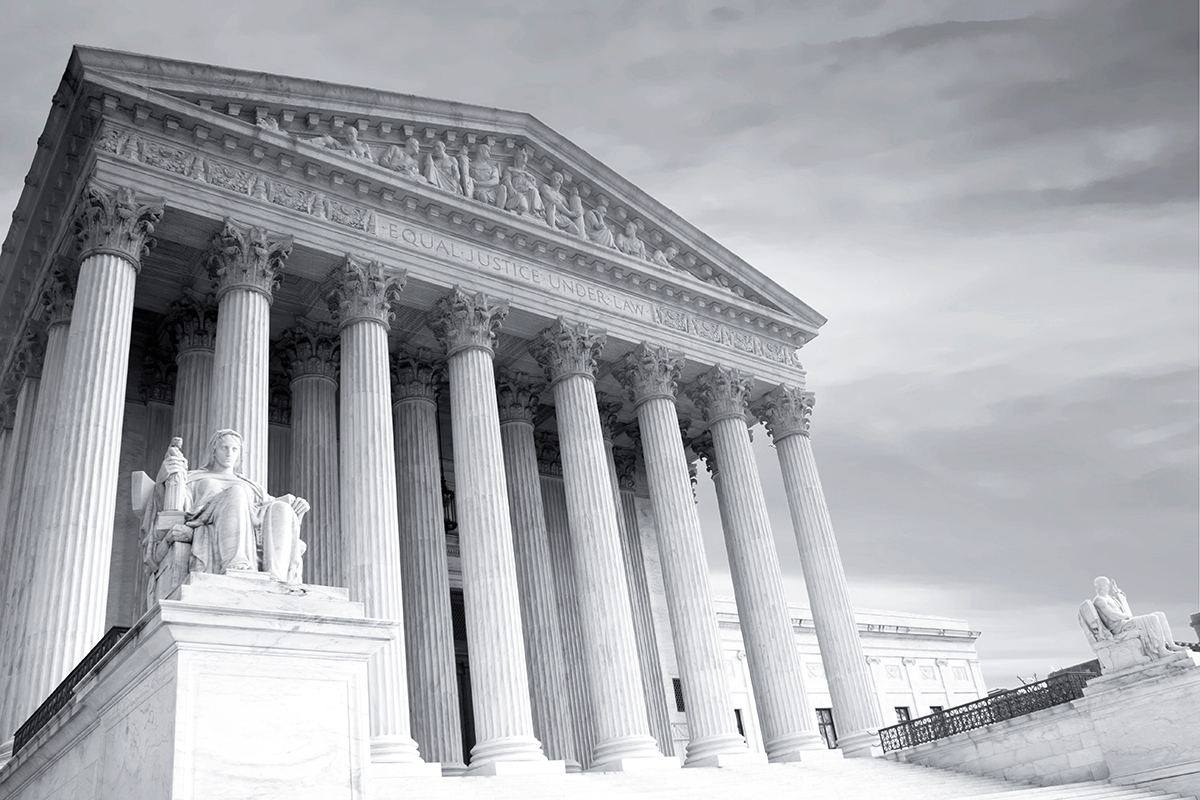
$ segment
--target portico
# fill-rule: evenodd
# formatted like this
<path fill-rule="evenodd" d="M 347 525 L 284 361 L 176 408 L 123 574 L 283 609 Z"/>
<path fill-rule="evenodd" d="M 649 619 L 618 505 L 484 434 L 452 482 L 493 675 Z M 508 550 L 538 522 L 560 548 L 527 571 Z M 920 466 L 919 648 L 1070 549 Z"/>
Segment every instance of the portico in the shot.
<path fill-rule="evenodd" d="M 197 468 L 213 431 L 231 427 L 242 433 L 247 478 L 307 498 L 305 583 L 344 586 L 369 617 L 401 621 L 404 634 L 371 656 L 367 669 L 372 766 L 403 772 L 405 763 L 438 762 L 446 774 L 576 769 L 643 770 L 675 766 L 665 713 L 670 687 L 658 662 L 641 553 L 630 550 L 641 520 L 622 496 L 635 484 L 647 486 L 689 729 L 683 764 L 702 768 L 752 758 L 737 730 L 686 467 L 695 457 L 680 428 L 680 411 L 711 433 L 721 471 L 722 513 L 758 707 L 771 760 L 801 760 L 822 749 L 804 696 L 762 490 L 746 437 L 746 423 L 765 420 L 778 448 L 845 755 L 867 755 L 881 719 L 808 438 L 812 403 L 796 351 L 815 336 L 824 318 L 553 130 L 525 114 L 97 50 L 74 51 L 0 259 L 5 418 L 0 526 L 0 740 L 10 736 L 112 625 L 130 625 L 150 609 L 142 534 L 118 502 L 118 482 L 161 459 L 174 435 Z M 158 363 L 173 385 L 171 425 L 131 426 L 141 387 Z M 470 702 L 464 704 L 450 592 L 462 591 Z M 287 410 L 279 444 L 268 434 L 277 392 Z"/>

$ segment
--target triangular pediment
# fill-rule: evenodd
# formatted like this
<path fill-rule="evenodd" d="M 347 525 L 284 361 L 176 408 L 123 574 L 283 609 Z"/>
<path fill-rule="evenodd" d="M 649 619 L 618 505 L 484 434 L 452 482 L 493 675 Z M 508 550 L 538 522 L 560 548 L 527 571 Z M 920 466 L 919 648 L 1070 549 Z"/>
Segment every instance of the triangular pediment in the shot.
<path fill-rule="evenodd" d="M 824 317 L 598 160 L 529 114 L 371 89 L 90 48 L 77 47 L 69 69 L 102 92 L 107 87 L 142 104 L 148 116 L 152 106 L 171 126 L 172 114 L 204 117 L 204 135 L 221 139 L 220 125 L 242 133 L 248 126 L 263 142 L 291 139 L 297 150 L 344 162 L 346 174 L 379 175 L 380 168 L 425 195 L 449 194 L 465 202 L 487 205 L 632 260 L 652 280 L 700 282 L 717 296 L 726 295 L 731 307 L 758 307 L 803 329 L 802 342 L 814 336 Z"/>

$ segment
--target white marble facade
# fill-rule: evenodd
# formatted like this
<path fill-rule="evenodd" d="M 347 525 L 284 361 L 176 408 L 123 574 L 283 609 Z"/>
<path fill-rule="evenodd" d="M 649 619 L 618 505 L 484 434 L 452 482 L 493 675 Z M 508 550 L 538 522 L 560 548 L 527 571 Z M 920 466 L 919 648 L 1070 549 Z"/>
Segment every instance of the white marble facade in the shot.
<path fill-rule="evenodd" d="M 275 494 L 302 491 L 313 507 L 304 520 L 305 582 L 344 586 L 369 617 L 398 621 L 405 634 L 369 658 L 367 675 L 371 767 L 395 776 L 424 759 L 449 774 L 675 767 L 720 765 L 764 750 L 773 761 L 821 757 L 825 748 L 811 709 L 831 708 L 845 756 L 868 755 L 875 730 L 894 721 L 893 703 L 917 714 L 983 693 L 966 632 L 888 638 L 888 625 L 853 611 L 809 439 L 814 402 L 797 355 L 826 319 L 579 148 L 526 114 L 79 47 L 72 54 L 0 257 L 0 603 L 0 741 L 5 741 L 107 630 L 154 613 L 156 590 L 148 580 L 160 557 L 141 535 L 131 474 L 156 475 L 172 436 L 194 468 L 206 460 L 206 438 L 219 428 L 239 430 L 246 476 Z M 812 606 L 796 646 L 746 422 L 763 421 L 776 446 Z M 713 615 L 687 463 L 699 454 L 719 473 L 726 546 L 739 557 L 738 600 Z M 757 646 L 741 674 L 725 616 L 736 611 Z M 733 714 L 750 673 L 758 686 L 744 743 Z M 676 711 L 675 677 L 690 709 L 687 726 Z M 898 660 L 905 682 L 889 682 Z"/>

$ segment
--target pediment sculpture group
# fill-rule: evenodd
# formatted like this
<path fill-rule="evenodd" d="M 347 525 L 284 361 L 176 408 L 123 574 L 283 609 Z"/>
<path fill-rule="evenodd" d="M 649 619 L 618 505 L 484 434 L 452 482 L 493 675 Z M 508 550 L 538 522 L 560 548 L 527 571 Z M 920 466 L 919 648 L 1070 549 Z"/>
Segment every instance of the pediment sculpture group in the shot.
<path fill-rule="evenodd" d="M 180 544 L 190 547 L 185 571 L 221 574 L 262 571 L 275 580 L 290 584 L 302 583 L 304 543 L 300 538 L 301 521 L 310 508 L 308 501 L 290 494 L 278 498 L 270 496 L 262 487 L 242 474 L 242 437 L 235 430 L 218 430 L 210 441 L 207 461 L 200 469 L 189 469 L 178 438 L 171 442 L 157 476 L 152 495 L 146 505 L 143 520 L 143 557 L 149 570 L 152 591 L 157 583 L 156 577 L 173 546 Z M 147 599 L 154 600 L 153 590 Z"/>
<path fill-rule="evenodd" d="M 456 157 L 450 155 L 444 142 L 438 139 L 423 157 L 418 139 L 410 136 L 403 145 L 392 144 L 378 159 L 370 146 L 360 140 L 356 127 L 346 126 L 344 142 L 329 134 L 322 134 L 307 140 L 309 144 L 336 151 L 349 157 L 367 161 L 398 173 L 400 177 L 472 199 L 514 214 L 536 218 L 551 228 L 573 235 L 580 239 L 673 269 L 678 269 L 670 262 L 680 253 L 674 243 L 652 253 L 639 237 L 637 224 L 631 221 L 615 233 L 606 220 L 607 206 L 603 197 L 595 209 L 585 209 L 576 187 L 564 190 L 564 175 L 553 171 L 549 182 L 543 181 L 528 168 L 529 153 L 523 149 L 517 150 L 512 164 L 504 168 L 492 157 L 490 145 L 483 143 L 476 146 L 473 160 L 465 145 Z M 271 116 L 259 117 L 258 126 L 278 131 L 278 124 Z"/>

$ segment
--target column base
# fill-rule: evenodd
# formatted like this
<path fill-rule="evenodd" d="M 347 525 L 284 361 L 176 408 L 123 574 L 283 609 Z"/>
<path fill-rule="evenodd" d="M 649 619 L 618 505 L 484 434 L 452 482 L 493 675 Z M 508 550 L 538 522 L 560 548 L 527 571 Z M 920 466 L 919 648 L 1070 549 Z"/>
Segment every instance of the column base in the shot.
<path fill-rule="evenodd" d="M 736 733 L 725 733 L 691 741 L 686 748 L 686 757 L 683 763 L 683 767 L 718 767 L 726 764 L 719 763 L 720 759 L 725 759 L 728 765 L 732 765 L 740 757 L 752 755 L 743 737 Z M 765 763 L 765 756 L 761 759 L 754 759 Z"/>
<path fill-rule="evenodd" d="M 465 763 L 461 762 L 441 762 L 441 773 L 443 777 L 456 777 L 461 776 L 466 773 L 467 767 Z"/>
<path fill-rule="evenodd" d="M 415 741 L 408 737 L 401 735 L 392 734 L 383 736 L 372 736 L 370 743 L 371 764 L 426 764 L 420 757 L 418 746 Z"/>
<path fill-rule="evenodd" d="M 697 759 L 688 759 L 682 766 L 686 768 L 715 768 L 738 767 L 767 765 L 768 761 L 766 754 L 757 752 L 747 752 L 718 754 Z"/>
<path fill-rule="evenodd" d="M 838 748 L 846 758 L 866 758 L 882 756 L 882 748 L 879 742 L 878 732 L 867 730 L 844 736 L 839 736 L 837 740 Z"/>
<path fill-rule="evenodd" d="M 565 762 L 565 770 L 567 774 L 581 774 L 583 771 L 581 764 L 573 759 L 567 759 Z"/>
<path fill-rule="evenodd" d="M 566 772 L 564 761 L 560 760 L 552 761 L 543 759 L 524 761 L 490 761 L 477 767 L 472 765 L 467 768 L 465 776 L 469 777 L 484 776 L 504 776 L 562 774 Z"/>
<path fill-rule="evenodd" d="M 517 762 L 538 763 L 546 763 L 547 760 L 539 742 L 535 737 L 527 735 L 518 735 L 491 739 L 477 744 L 471 749 L 471 763 L 467 768 L 467 774 L 485 774 L 478 772 L 491 763 L 498 762 L 513 763 Z M 560 766 L 559 773 L 564 770 Z"/>
<path fill-rule="evenodd" d="M 585 771 L 590 773 L 605 772 L 641 773 L 656 773 L 667 772 L 679 769 L 681 765 L 677 758 L 658 755 L 657 756 L 616 758 L 602 763 L 598 763 Z"/>
<path fill-rule="evenodd" d="M 612 739 L 593 745 L 593 763 L 597 765 L 627 759 L 649 759 L 662 758 L 656 740 L 647 734 L 639 735 L 635 734 Z M 594 768 L 588 771 L 595 771 Z"/>
<path fill-rule="evenodd" d="M 841 759 L 843 755 L 842 751 L 829 748 L 823 738 L 813 731 L 804 731 L 787 735 L 768 743 L 766 747 L 768 759 L 771 763 L 792 763 L 806 761 Z"/>

